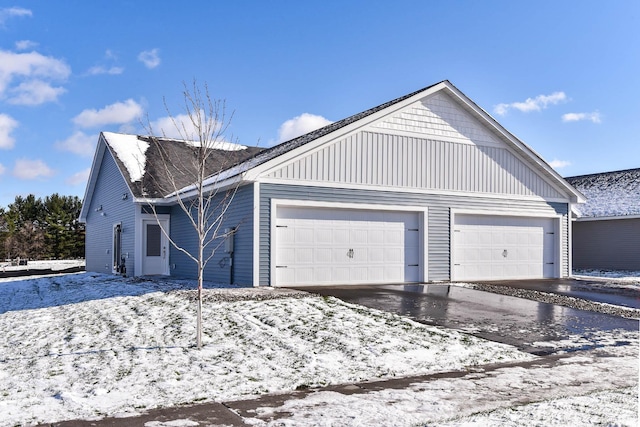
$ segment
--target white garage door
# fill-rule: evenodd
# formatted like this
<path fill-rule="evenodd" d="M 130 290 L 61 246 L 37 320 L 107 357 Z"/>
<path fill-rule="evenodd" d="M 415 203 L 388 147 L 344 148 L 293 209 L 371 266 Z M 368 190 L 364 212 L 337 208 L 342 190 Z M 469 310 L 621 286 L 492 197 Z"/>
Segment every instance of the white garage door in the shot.
<path fill-rule="evenodd" d="M 556 277 L 556 261 L 554 220 L 550 218 L 536 218 L 457 214 L 455 218 L 452 249 L 453 263 L 452 279 L 458 281 L 516 279 L 528 279 Z"/>
<path fill-rule="evenodd" d="M 277 210 L 276 226 L 275 261 L 276 286 L 305 285 L 393 283 L 416 282 L 420 280 L 420 241 L 419 218 L 417 213 L 363 210 L 290 207 L 279 206 Z"/>

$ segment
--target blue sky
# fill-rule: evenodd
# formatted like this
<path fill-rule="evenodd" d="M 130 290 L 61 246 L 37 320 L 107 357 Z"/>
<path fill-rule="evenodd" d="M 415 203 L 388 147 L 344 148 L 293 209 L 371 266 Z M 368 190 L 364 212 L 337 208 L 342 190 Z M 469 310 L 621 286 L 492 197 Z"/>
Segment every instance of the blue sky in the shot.
<path fill-rule="evenodd" d="M 139 120 L 161 123 L 167 116 L 163 97 L 174 116 L 183 112 L 183 82 L 207 83 L 212 97 L 224 100 L 234 115 L 230 131 L 244 145 L 268 146 L 324 123 L 341 119 L 446 78 L 566 176 L 640 167 L 640 3 L 636 1 L 440 1 L 200 1 L 182 2 L 152 1 L 78 1 L 50 2 L 17 0 L 11 3 L 0 2 L 0 207 L 6 207 L 18 195 L 46 196 L 55 192 L 82 197 L 99 131 L 144 133 Z"/>

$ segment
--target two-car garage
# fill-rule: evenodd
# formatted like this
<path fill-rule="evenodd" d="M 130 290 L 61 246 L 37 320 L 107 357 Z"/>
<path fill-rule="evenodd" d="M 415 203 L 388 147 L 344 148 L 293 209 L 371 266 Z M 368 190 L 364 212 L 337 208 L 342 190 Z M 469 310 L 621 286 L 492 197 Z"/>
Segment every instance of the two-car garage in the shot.
<path fill-rule="evenodd" d="M 275 286 L 344 285 L 398 283 L 416 283 L 429 281 L 428 272 L 428 210 L 424 208 L 408 208 L 401 210 L 391 210 L 376 208 L 349 208 L 319 205 L 301 204 L 273 204 L 272 241 L 272 275 L 275 279 Z M 450 279 L 454 281 L 469 281 L 558 277 L 558 218 L 452 212 L 450 227 Z"/>

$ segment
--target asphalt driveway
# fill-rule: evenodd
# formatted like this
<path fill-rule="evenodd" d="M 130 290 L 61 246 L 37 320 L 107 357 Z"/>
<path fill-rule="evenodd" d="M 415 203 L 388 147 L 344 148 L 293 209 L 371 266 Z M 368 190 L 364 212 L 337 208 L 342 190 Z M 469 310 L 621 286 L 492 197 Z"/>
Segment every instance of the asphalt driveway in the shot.
<path fill-rule="evenodd" d="M 421 285 L 352 286 L 303 288 L 305 290 L 328 296 L 334 296 L 344 301 L 399 314 L 423 323 L 461 330 L 486 339 L 513 345 L 524 351 L 539 355 L 596 348 L 610 343 L 612 331 L 618 337 L 622 337 L 616 344 L 625 345 L 624 332 L 638 331 L 640 321 L 597 312 L 579 309 L 447 284 L 426 284 Z M 508 283 L 504 282 L 492 282 L 497 285 L 520 287 L 524 289 L 539 289 L 598 302 L 615 303 L 629 307 L 638 307 L 638 291 L 622 290 L 615 292 L 608 288 L 569 279 L 556 281 L 528 281 Z"/>

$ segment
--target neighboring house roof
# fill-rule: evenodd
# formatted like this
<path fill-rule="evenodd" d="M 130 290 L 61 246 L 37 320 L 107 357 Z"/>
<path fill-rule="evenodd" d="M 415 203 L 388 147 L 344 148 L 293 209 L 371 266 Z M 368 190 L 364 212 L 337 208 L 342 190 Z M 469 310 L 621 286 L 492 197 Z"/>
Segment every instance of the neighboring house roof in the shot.
<path fill-rule="evenodd" d="M 600 218 L 634 216 L 640 215 L 640 168 L 633 169 L 577 176 L 564 178 L 573 186 L 587 197 L 587 202 L 583 205 L 574 208 L 579 217 L 588 218 Z"/>

